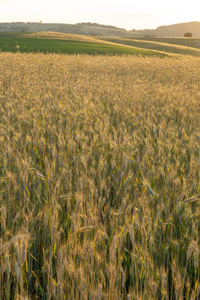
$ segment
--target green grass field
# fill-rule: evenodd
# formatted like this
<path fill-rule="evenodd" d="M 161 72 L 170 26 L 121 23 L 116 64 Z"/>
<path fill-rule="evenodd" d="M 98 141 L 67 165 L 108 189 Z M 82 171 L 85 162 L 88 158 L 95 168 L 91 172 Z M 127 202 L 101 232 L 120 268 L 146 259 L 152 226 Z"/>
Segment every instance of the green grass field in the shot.
<path fill-rule="evenodd" d="M 127 54 L 148 56 L 151 55 L 157 55 L 161 56 L 168 55 L 179 54 L 195 56 L 200 56 L 200 39 L 167 38 L 129 38 L 95 37 L 90 37 L 78 35 L 71 35 L 58 33 L 44 32 L 40 33 L 10 32 L 0 32 L 0 47 L 1 51 L 12 52 L 37 52 L 48 53 L 83 54 L 88 54 L 93 55 L 97 54 L 106 55 L 120 55 Z"/>
<path fill-rule="evenodd" d="M 97 54 L 106 55 L 115 55 L 130 54 L 147 56 L 151 55 L 155 55 L 164 56 L 164 54 L 146 49 L 140 49 L 133 47 L 127 47 L 123 45 L 115 45 L 102 43 L 102 44 L 98 41 L 96 43 L 81 41 L 54 39 L 45 39 L 28 37 L 14 36 L 9 36 L 9 37 L 5 35 L 0 37 L 0 47 L 1 51 L 6 52 L 33 52 L 54 53 L 77 54 L 88 54 L 93 55 Z"/>
<path fill-rule="evenodd" d="M 0 31 L 0 37 L 19 37 L 23 35 L 24 33 L 23 31 Z M 27 35 L 29 33 L 27 32 L 26 32 Z"/>

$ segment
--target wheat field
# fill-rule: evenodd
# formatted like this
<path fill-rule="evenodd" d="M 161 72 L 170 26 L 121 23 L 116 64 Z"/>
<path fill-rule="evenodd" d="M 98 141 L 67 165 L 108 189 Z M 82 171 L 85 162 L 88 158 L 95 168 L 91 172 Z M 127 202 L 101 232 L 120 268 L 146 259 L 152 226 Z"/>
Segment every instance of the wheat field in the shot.
<path fill-rule="evenodd" d="M 199 244 L 200 220 L 200 59 L 187 56 L 165 57 L 103 56 L 42 54 L 0 53 L 0 259 L 0 299 L 81 299 L 138 300 L 161 299 L 177 300 L 186 299 L 197 300 L 200 296 L 200 259 Z"/>

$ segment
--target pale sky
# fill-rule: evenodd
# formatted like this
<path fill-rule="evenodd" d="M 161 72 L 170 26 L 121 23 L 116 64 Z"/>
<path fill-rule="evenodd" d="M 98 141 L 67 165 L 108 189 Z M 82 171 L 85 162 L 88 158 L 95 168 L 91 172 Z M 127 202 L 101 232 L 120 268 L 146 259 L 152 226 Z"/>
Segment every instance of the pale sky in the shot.
<path fill-rule="evenodd" d="M 107 25 L 112 25 L 130 30 L 131 29 L 153 29 L 159 26 L 194 21 L 200 21 L 200 0 L 194 0 L 187 1 L 183 0 L 168 0 L 164 1 L 160 0 L 86 0 L 58 0 L 54 1 L 50 0 L 0 0 L 0 22 L 35 22 L 42 20 L 43 23 L 63 23 L 74 24 L 80 22 L 94 22 Z"/>

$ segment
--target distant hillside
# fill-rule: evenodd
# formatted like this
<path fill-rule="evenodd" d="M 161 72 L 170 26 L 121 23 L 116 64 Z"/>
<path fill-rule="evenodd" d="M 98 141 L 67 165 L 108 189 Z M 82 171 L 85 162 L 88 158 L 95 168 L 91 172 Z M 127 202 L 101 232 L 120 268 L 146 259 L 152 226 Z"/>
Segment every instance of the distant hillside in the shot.
<path fill-rule="evenodd" d="M 191 32 L 194 38 L 195 37 L 200 37 L 200 22 L 187 22 L 189 23 L 184 23 L 169 25 L 157 27 L 155 30 L 147 30 L 149 29 L 143 30 L 134 30 L 128 31 L 138 36 L 143 36 L 147 35 L 152 36 L 171 37 L 183 37 L 186 32 Z"/>
<path fill-rule="evenodd" d="M 127 30 L 113 26 L 109 25 L 102 25 L 95 23 L 79 23 L 74 25 L 72 24 L 68 24 L 46 23 L 32 23 L 15 22 L 11 23 L 0 23 L 0 31 L 29 31 L 31 32 L 46 31 L 76 34 L 83 35 L 109 36 L 124 36 L 129 35 L 134 36 L 134 34 L 133 33 L 129 33 Z"/>
<path fill-rule="evenodd" d="M 47 23 L 33 22 L 35 23 L 27 22 L 28 23 L 20 22 L 14 22 L 12 23 L 0 23 L 0 31 L 28 31 L 33 32 L 46 31 L 76 34 L 83 35 L 89 35 L 111 37 L 127 37 L 125 36 L 134 37 L 154 36 L 167 37 L 183 37 L 186 32 L 191 32 L 194 37 L 200 37 L 200 22 L 193 22 L 176 24 L 164 26 L 161 26 L 153 30 L 145 29 L 147 30 L 135 30 L 135 29 L 128 31 L 126 29 L 120 28 L 110 25 L 103 25 L 96 23 L 89 23 L 66 24 L 51 23 Z"/>
<path fill-rule="evenodd" d="M 87 22 L 84 22 L 80 23 L 75 24 L 77 25 L 85 26 L 98 27 L 110 29 L 126 31 L 126 29 L 121 28 L 111 25 L 107 25 L 95 23 Z"/>
<path fill-rule="evenodd" d="M 187 23 L 184 23 L 176 24 L 168 26 L 161 26 L 159 27 L 155 30 L 155 34 L 161 36 L 172 36 L 183 37 L 186 32 L 191 32 L 194 37 L 200 37 L 200 22 L 191 22 Z"/>

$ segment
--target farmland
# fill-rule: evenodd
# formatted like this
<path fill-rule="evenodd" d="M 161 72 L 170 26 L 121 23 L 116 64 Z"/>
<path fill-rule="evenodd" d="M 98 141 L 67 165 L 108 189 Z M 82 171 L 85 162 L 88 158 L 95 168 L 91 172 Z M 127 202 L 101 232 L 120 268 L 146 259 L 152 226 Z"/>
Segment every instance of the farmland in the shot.
<path fill-rule="evenodd" d="M 46 33 L 23 34 L 22 32 L 2 32 L 0 35 L 0 51 L 6 52 L 37 53 L 49 53 L 72 54 L 81 54 L 98 55 L 96 54 L 105 55 L 122 55 L 127 54 L 149 56 L 162 56 L 167 55 L 159 51 L 144 49 L 139 48 L 100 40 L 97 38 L 86 37 L 72 34 Z"/>
<path fill-rule="evenodd" d="M 139 37 L 141 38 L 136 38 L 136 40 L 141 40 L 152 41 L 156 42 L 165 43 L 173 45 L 179 45 L 183 46 L 188 47 L 199 49 L 200 49 L 200 38 L 190 38 L 170 37 L 141 37 L 143 38 Z"/>
<path fill-rule="evenodd" d="M 105 38 L 100 38 L 100 39 L 120 44 L 127 45 L 144 49 L 161 51 L 167 53 L 181 54 L 195 56 L 200 56 L 200 39 L 193 39 L 169 38 L 135 38 L 137 39 L 129 38 L 116 38 L 109 37 L 111 38 L 103 37 Z"/>
<path fill-rule="evenodd" d="M 199 128 L 200 104 L 199 81 L 200 58 L 189 56 L 136 56 L 74 55 L 1 52 L 0 57 L 0 262 L 0 299 L 129 299 L 133 300 L 164 299 L 199 299 L 200 291 L 199 280 L 200 276 L 199 227 L 200 205 L 200 133 Z"/>
<path fill-rule="evenodd" d="M 110 55 L 122 55 L 127 54 L 147 56 L 162 56 L 183 55 L 200 56 L 200 39 L 198 38 L 193 39 L 185 38 L 161 38 L 157 37 L 153 38 L 143 37 L 139 38 L 123 37 L 108 37 L 88 36 L 47 31 L 41 32 L 26 32 L 4 31 L 0 33 L 0 51 L 6 52 L 37 53 L 52 53 L 69 54 Z"/>

